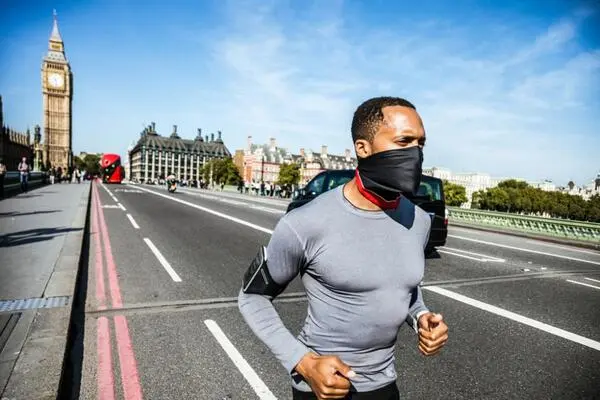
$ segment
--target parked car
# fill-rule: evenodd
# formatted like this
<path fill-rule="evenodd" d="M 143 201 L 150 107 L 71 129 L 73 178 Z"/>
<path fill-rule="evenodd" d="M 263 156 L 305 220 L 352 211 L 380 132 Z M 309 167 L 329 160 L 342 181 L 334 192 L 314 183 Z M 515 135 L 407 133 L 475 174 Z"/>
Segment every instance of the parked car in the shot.
<path fill-rule="evenodd" d="M 422 174 L 420 186 L 415 196 L 407 196 L 413 203 L 421 208 L 432 216 L 432 226 L 428 243 L 426 249 L 426 253 L 430 253 L 435 247 L 444 246 L 447 238 L 448 212 L 446 208 L 443 184 L 441 179 Z M 326 170 L 320 173 L 311 180 L 305 187 L 298 189 L 293 193 L 292 200 L 288 206 L 286 213 L 303 205 L 311 201 L 319 195 L 346 183 L 354 177 L 355 171 L 353 168 L 348 170 Z"/>

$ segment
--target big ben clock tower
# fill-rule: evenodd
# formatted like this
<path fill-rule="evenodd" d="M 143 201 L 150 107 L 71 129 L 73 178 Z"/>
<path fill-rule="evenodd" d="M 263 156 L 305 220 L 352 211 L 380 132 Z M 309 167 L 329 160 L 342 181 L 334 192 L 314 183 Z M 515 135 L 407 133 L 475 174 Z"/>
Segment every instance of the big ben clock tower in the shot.
<path fill-rule="evenodd" d="M 72 164 L 72 108 L 73 78 L 70 66 L 66 58 L 64 50 L 64 44 L 59 33 L 56 12 L 54 12 L 53 26 L 49 42 L 48 54 L 43 58 L 42 70 L 44 146 L 43 147 L 43 161 L 45 166 L 70 168 Z"/>

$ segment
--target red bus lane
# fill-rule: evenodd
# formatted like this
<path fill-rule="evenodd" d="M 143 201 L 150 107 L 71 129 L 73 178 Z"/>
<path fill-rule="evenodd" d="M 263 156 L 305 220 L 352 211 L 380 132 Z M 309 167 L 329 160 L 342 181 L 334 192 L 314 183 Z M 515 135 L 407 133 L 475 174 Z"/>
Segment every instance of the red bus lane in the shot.
<path fill-rule="evenodd" d="M 96 258 L 95 272 L 96 288 L 96 298 L 99 310 L 106 310 L 106 292 L 104 284 L 104 264 L 106 267 L 106 274 L 108 278 L 110 303 L 113 309 L 122 308 L 122 299 L 117 274 L 116 266 L 113 255 L 104 214 L 100 200 L 97 184 L 93 185 L 93 217 L 92 221 L 95 241 L 94 245 Z M 115 315 L 113 319 L 124 397 L 127 400 L 142 400 L 142 393 L 138 371 L 126 317 L 122 315 Z M 110 318 L 102 316 L 97 319 L 98 385 L 98 399 L 103 400 L 115 400 L 114 375 L 111 350 Z"/>

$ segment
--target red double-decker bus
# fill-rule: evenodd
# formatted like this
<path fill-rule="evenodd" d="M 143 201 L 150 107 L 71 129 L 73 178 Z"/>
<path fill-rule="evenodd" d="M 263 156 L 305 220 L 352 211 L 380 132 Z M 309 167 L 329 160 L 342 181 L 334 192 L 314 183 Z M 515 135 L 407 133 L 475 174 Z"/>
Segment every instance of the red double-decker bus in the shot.
<path fill-rule="evenodd" d="M 115 154 L 104 154 L 101 159 L 100 163 L 102 179 L 103 183 L 121 183 L 124 178 L 125 174 L 125 170 L 121 164 L 121 159 L 119 155 Z"/>

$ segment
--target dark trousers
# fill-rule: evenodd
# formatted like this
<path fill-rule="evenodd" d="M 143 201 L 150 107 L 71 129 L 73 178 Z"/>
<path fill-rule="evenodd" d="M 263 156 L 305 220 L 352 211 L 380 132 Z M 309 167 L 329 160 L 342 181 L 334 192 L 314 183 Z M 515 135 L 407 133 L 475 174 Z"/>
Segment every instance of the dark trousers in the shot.
<path fill-rule="evenodd" d="M 0 198 L 4 198 L 4 185 L 5 175 L 3 174 L 1 175 L 0 176 Z"/>
<path fill-rule="evenodd" d="M 399 392 L 395 382 L 394 382 L 384 387 L 373 391 L 365 392 L 360 392 L 350 393 L 342 400 L 400 400 Z M 293 400 L 316 400 L 317 398 L 313 392 L 302 392 L 292 387 L 293 395 Z"/>

